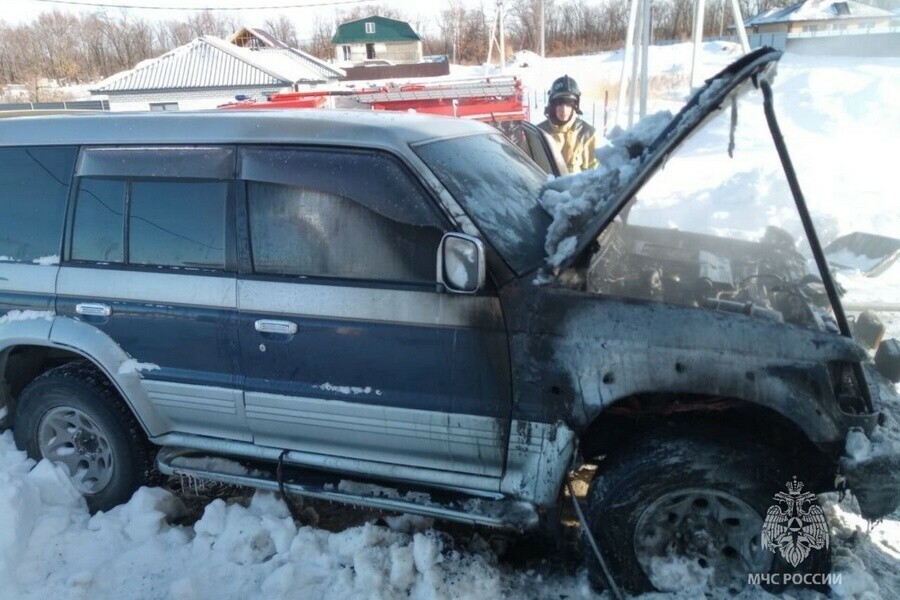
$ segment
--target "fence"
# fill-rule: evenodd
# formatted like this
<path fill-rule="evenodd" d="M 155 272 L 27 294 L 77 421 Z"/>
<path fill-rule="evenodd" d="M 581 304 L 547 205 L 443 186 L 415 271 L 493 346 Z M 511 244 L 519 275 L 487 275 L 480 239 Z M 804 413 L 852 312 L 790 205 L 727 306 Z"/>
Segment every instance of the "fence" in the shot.
<path fill-rule="evenodd" d="M 83 101 L 58 102 L 16 103 L 0 103 L 0 111 L 57 110 L 85 110 L 106 111 L 110 110 L 108 100 L 87 100 Z"/>

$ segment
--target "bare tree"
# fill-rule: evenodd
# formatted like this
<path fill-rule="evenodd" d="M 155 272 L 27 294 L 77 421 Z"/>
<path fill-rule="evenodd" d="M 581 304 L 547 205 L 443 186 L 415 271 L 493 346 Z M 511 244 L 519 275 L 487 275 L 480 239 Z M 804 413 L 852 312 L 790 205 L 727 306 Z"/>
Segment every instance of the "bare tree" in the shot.
<path fill-rule="evenodd" d="M 233 20 L 222 16 L 218 13 L 211 10 L 207 10 L 194 13 L 187 19 L 187 24 L 193 38 L 197 38 L 205 35 L 211 35 L 221 38 L 225 38 L 239 28 Z"/>
<path fill-rule="evenodd" d="M 285 43 L 289 46 L 295 48 L 299 46 L 299 42 L 296 28 L 291 20 L 281 14 L 277 19 L 270 19 L 265 22 L 265 29 L 277 39 Z"/>
<path fill-rule="evenodd" d="M 313 22 L 310 38 L 299 44 L 298 47 L 306 52 L 321 59 L 326 60 L 334 58 L 332 48 L 332 40 L 334 33 L 334 24 L 332 19 L 316 16 Z"/>

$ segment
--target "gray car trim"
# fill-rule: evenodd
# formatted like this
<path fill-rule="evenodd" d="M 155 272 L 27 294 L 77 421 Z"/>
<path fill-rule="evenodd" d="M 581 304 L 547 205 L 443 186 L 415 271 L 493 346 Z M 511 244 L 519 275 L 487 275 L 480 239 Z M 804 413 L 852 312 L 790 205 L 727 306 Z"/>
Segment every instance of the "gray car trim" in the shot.
<path fill-rule="evenodd" d="M 244 415 L 243 396 L 241 390 L 184 384 L 144 379 L 142 383 L 152 403 L 158 412 L 177 425 L 178 431 L 245 441 L 251 441 L 252 437 L 247 428 Z"/>
<path fill-rule="evenodd" d="M 463 296 L 422 291 L 383 289 L 307 283 L 303 281 L 284 283 L 268 281 L 240 280 L 238 284 L 239 308 L 242 312 L 269 313 L 284 319 L 291 315 L 415 325 L 503 329 L 503 322 L 499 301 L 496 297 L 482 296 Z"/>
<path fill-rule="evenodd" d="M 498 490 L 499 478 L 394 464 L 341 456 L 332 456 L 303 451 L 290 451 L 283 457 L 286 462 L 335 472 L 360 475 L 369 478 L 385 478 L 397 482 L 407 482 L 496 499 L 502 497 Z M 229 455 L 277 462 L 282 453 L 282 449 L 207 437 L 182 434 L 169 434 L 150 439 L 157 445 L 201 450 L 218 455 Z"/>
<path fill-rule="evenodd" d="M 0 311 L 0 352 L 10 347 L 23 344 L 28 345 L 32 344 L 47 345 L 51 330 L 54 317 L 50 311 L 34 311 L 41 314 L 36 314 L 31 318 L 16 320 L 6 320 L 5 318 L 8 312 Z"/>
<path fill-rule="evenodd" d="M 509 449 L 507 460 L 507 467 L 502 479 L 500 490 L 506 495 L 532 502 L 539 506 L 552 506 L 556 501 L 561 490 L 566 473 L 572 462 L 575 451 L 575 433 L 563 423 L 550 424 L 516 420 L 512 420 L 511 427 Z"/>
<path fill-rule="evenodd" d="M 171 304 L 236 309 L 236 288 L 234 276 L 224 276 L 191 274 L 190 270 L 172 273 L 155 273 L 147 271 L 87 268 L 65 266 L 59 269 L 58 294 L 62 296 L 89 297 L 101 299 L 144 301 L 156 304 Z"/>
<path fill-rule="evenodd" d="M 502 438 L 497 420 L 489 417 L 448 413 L 310 398 L 302 398 L 251 392 L 245 395 L 247 421 L 254 432 L 264 431 L 265 435 L 256 433 L 255 440 L 258 445 L 280 447 L 318 454 L 372 460 L 400 465 L 469 473 L 481 476 L 500 477 L 505 449 L 497 445 Z"/>
<path fill-rule="evenodd" d="M 378 487 L 372 492 L 334 489 L 317 475 L 305 480 L 302 473 L 281 483 L 277 474 L 277 467 L 257 463 L 251 469 L 228 459 L 212 462 L 204 455 L 191 450 L 176 448 L 165 448 L 157 456 L 157 464 L 161 472 L 168 475 L 186 476 L 273 491 L 286 491 L 290 494 L 384 510 L 395 511 L 455 521 L 473 525 L 477 524 L 511 529 L 520 532 L 538 526 L 539 517 L 533 505 L 515 500 L 491 498 L 474 503 L 466 499 L 458 499 L 447 502 L 435 502 L 430 495 L 415 491 L 392 497 L 384 495 Z M 369 487 L 364 484 L 363 491 Z"/>
<path fill-rule="evenodd" d="M 220 111 L 153 113 L 115 113 L 84 115 L 62 115 L 0 119 L 0 146 L 33 145 L 187 144 L 191 145 L 257 143 L 344 145 L 351 147 L 378 147 L 409 150 L 408 143 L 444 137 L 496 131 L 491 126 L 469 119 L 452 119 L 421 114 L 393 113 L 379 111 L 327 109 L 322 110 Z"/>
<path fill-rule="evenodd" d="M 47 309 L 52 309 L 52 302 L 51 298 L 55 291 L 56 280 L 59 267 L 55 265 L 43 265 L 15 262 L 0 262 L 0 292 L 18 292 L 41 295 L 46 295 L 48 299 Z"/>

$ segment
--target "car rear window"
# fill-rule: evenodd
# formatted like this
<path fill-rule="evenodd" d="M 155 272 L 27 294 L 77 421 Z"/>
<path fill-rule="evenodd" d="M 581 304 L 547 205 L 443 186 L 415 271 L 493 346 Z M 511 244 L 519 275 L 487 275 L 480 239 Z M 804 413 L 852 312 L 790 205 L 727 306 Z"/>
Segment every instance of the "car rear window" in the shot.
<path fill-rule="evenodd" d="M 35 263 L 58 263 L 62 240 L 63 224 L 65 220 L 65 209 L 77 153 L 77 147 L 19 147 L 15 148 L 0 148 L 0 261 Z"/>

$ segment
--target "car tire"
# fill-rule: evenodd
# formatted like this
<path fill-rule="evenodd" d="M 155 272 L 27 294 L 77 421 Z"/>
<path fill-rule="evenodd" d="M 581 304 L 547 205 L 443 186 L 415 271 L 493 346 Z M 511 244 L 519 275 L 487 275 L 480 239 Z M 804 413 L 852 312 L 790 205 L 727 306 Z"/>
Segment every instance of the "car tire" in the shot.
<path fill-rule="evenodd" d="M 84 497 L 91 512 L 104 511 L 127 501 L 138 488 L 147 481 L 151 467 L 149 445 L 140 427 L 112 384 L 88 362 L 75 362 L 45 372 L 25 388 L 19 400 L 15 416 L 14 437 L 17 446 L 35 460 L 47 459 L 65 466 L 73 484 Z"/>
<path fill-rule="evenodd" d="M 693 432 L 689 436 L 668 430 L 634 441 L 630 446 L 604 461 L 587 494 L 587 520 L 616 581 L 631 592 L 699 590 L 714 587 L 738 591 L 751 583 L 749 575 L 778 573 L 778 579 L 761 578 L 760 583 L 771 590 L 783 587 L 785 573 L 790 586 L 797 581 L 795 574 L 830 573 L 830 555 L 827 549 L 814 550 L 795 568 L 780 555 L 760 547 L 763 524 L 777 492 L 783 492 L 792 475 L 775 454 L 755 441 L 717 432 Z M 592 550 L 585 544 L 590 579 L 595 588 L 605 588 L 605 578 Z M 818 582 L 814 577 L 803 583 Z"/>

